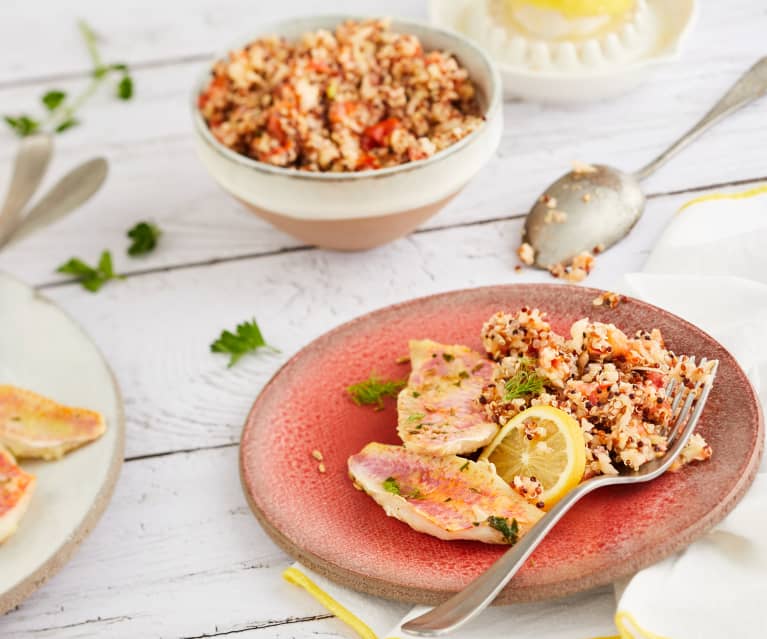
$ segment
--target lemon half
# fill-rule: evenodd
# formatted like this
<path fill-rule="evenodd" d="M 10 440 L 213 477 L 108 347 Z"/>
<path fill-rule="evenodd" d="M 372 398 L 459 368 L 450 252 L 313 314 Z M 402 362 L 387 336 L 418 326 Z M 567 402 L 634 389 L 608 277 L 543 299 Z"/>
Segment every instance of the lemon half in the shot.
<path fill-rule="evenodd" d="M 540 497 L 546 511 L 582 480 L 586 462 L 585 443 L 582 431 L 574 418 L 560 409 L 544 405 L 532 407 L 518 414 L 503 427 L 493 441 L 483 451 L 479 459 L 488 460 L 494 464 L 498 473 L 510 485 L 515 476 L 534 477 L 542 484 L 544 490 Z M 543 428 L 540 433 L 535 433 L 532 439 L 527 438 L 527 431 Z"/>
<path fill-rule="evenodd" d="M 635 6 L 635 0 L 507 0 L 507 4 L 512 8 L 519 5 L 532 5 L 541 9 L 547 9 L 557 11 L 570 19 L 579 18 L 608 16 L 613 17 L 624 15 Z"/>

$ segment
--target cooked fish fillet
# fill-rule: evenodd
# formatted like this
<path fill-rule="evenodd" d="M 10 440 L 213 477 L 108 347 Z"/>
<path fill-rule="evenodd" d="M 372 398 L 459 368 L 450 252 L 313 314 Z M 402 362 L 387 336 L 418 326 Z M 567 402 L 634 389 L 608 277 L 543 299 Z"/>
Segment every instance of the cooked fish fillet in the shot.
<path fill-rule="evenodd" d="M 96 411 L 66 406 L 31 391 L 8 385 L 0 385 L 0 444 L 4 444 L 16 456 L 22 458 L 40 458 L 48 460 L 60 459 L 67 452 L 98 438 L 104 433 L 106 428 L 103 416 Z"/>
<path fill-rule="evenodd" d="M 478 401 L 483 387 L 492 381 L 495 364 L 482 355 L 465 346 L 441 344 L 430 340 L 414 340 L 409 343 L 412 369 L 407 386 L 398 395 L 398 434 L 408 449 L 417 452 L 436 455 L 447 455 L 473 452 L 491 442 L 498 430 L 498 425 L 489 420 L 482 405 Z"/>
<path fill-rule="evenodd" d="M 18 466 L 12 454 L 0 445 L 0 544 L 7 540 L 17 529 L 19 522 L 27 510 L 36 482 L 34 475 L 28 474 Z"/>
<path fill-rule="evenodd" d="M 514 543 L 516 535 L 521 537 L 544 513 L 529 504 L 497 475 L 493 466 L 487 462 L 474 462 L 454 455 L 438 457 L 418 454 L 399 446 L 370 443 L 359 453 L 350 457 L 348 461 L 349 472 L 355 484 L 382 506 L 388 515 L 404 522 L 414 529 L 445 540 L 474 540 L 494 544 Z"/>

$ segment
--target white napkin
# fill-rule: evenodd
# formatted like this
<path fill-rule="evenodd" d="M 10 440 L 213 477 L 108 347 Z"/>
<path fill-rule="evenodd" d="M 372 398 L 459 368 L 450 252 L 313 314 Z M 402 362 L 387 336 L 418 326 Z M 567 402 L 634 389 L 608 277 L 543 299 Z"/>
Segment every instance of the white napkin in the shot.
<path fill-rule="evenodd" d="M 643 272 L 627 275 L 627 281 L 636 296 L 685 317 L 719 340 L 738 360 L 758 392 L 764 410 L 767 406 L 767 251 L 767 186 L 743 193 L 701 198 L 683 207 L 672 220 L 646 264 Z M 639 636 L 679 639 L 752 639 L 767 637 L 767 625 L 762 608 L 767 602 L 767 466 L 763 460 L 759 475 L 743 501 L 716 529 L 678 555 L 642 571 L 631 580 L 619 598 L 617 623 L 635 627 Z"/>
<path fill-rule="evenodd" d="M 675 556 L 639 572 L 625 584 L 556 601 L 491 608 L 454 635 L 463 639 L 513 638 L 518 639 L 581 639 L 611 636 L 617 639 L 754 639 L 767 637 L 761 606 L 767 604 L 767 464 L 763 463 L 760 473 L 746 497 L 716 529 Z M 737 358 L 757 390 L 764 408 L 767 402 L 767 186 L 742 193 L 707 196 L 688 203 L 675 215 L 647 262 L 643 272 L 626 275 L 627 292 L 684 317 L 717 338 Z M 354 630 L 349 636 L 377 639 L 404 637 L 399 625 L 426 610 L 423 606 L 415 608 L 355 593 L 327 580 L 296 563 L 284 574 L 288 580 L 301 586 Z"/>

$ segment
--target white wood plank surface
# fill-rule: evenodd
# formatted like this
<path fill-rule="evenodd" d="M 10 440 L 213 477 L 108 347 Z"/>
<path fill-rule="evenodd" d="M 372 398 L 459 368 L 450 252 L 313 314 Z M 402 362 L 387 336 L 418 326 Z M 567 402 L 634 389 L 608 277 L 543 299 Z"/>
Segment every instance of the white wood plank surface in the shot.
<path fill-rule="evenodd" d="M 479 285 L 528 281 L 554 282 L 548 273 L 530 270 L 517 274 L 515 252 L 523 221 L 513 220 L 420 233 L 367 253 L 342 254 L 313 249 L 142 275 L 110 283 L 95 296 L 78 286 L 55 287 L 44 291 L 81 322 L 106 354 L 123 388 L 128 411 L 128 457 L 237 442 L 245 413 L 258 390 L 287 358 L 316 336 L 364 312 L 419 295 Z M 684 196 L 654 198 L 636 229 L 619 247 L 600 256 L 588 284 L 610 289 L 620 285 L 623 272 L 639 269 L 655 238 Z M 209 345 L 223 329 L 255 316 L 268 340 L 283 352 L 279 355 L 267 354 L 246 358 L 234 369 L 226 369 L 226 356 L 209 354 Z"/>
<path fill-rule="evenodd" d="M 66 570 L 16 611 L 0 621 L 0 633 L 4 638 L 57 637 L 186 637 L 258 627 L 293 617 L 304 618 L 326 615 L 326 611 L 281 579 L 280 573 L 288 564 L 286 557 L 269 540 L 249 512 L 239 485 L 236 447 L 131 462 L 126 465 L 110 509 L 92 536 L 88 538 Z"/>
<path fill-rule="evenodd" d="M 34 284 L 58 279 L 54 268 L 74 254 L 93 260 L 104 247 L 115 250 L 119 268 L 126 271 L 262 253 L 298 245 L 296 241 L 255 218 L 220 190 L 196 158 L 190 134 L 189 89 L 205 63 L 197 62 L 152 68 L 136 73 L 137 94 L 134 102 L 122 104 L 102 94 L 83 112 L 84 125 L 57 139 L 58 152 L 47 183 L 80 160 L 104 154 L 111 162 L 111 175 L 102 192 L 70 218 L 0 254 L 0 268 L 15 272 Z M 575 159 L 603 162 L 629 169 L 645 163 L 697 120 L 746 67 L 765 52 L 762 34 L 767 21 L 755 4 L 741 0 L 731 5 L 707 5 L 682 61 L 662 69 L 653 83 L 616 101 L 576 108 L 510 103 L 504 109 L 506 129 L 497 156 L 442 213 L 426 224 L 426 228 L 501 217 L 525 212 L 537 195 Z M 747 179 L 767 178 L 767 168 L 762 131 L 767 106 L 764 102 L 753 105 L 721 125 L 646 182 L 649 194 L 686 190 Z M 165 249 L 145 261 L 124 259 L 125 232 L 137 219 L 153 218 L 167 231 Z M 0 90 L 0 102 L 8 113 L 27 107 L 52 83 L 44 82 Z M 0 143 L 0 184 L 8 178 L 14 149 L 10 133 L 1 132 Z M 733 41 L 727 43 L 728 56 L 709 44 L 717 27 Z M 82 79 L 53 84 L 68 89 L 82 83 Z"/>
<path fill-rule="evenodd" d="M 304 636 L 304 625 L 332 637 L 346 632 L 335 620 L 300 622 L 276 631 L 271 623 L 323 614 L 320 608 L 301 593 L 281 582 L 279 574 L 290 562 L 266 537 L 249 512 L 239 486 L 235 446 L 246 414 L 258 391 L 286 358 L 319 334 L 362 313 L 418 295 L 477 285 L 529 281 L 552 282 L 547 274 L 529 270 L 516 274 L 509 247 L 516 241 L 522 222 L 515 220 L 422 233 L 370 253 L 345 255 L 313 250 L 136 276 L 111 284 L 95 296 L 72 284 L 44 291 L 75 317 L 97 341 L 116 371 L 125 395 L 128 423 L 128 459 L 115 498 L 101 524 L 64 571 L 18 609 L 0 620 L 0 628 L 15 637 L 136 637 L 187 637 L 244 630 L 269 636 Z M 601 256 L 588 285 L 620 289 L 623 273 L 639 268 L 658 234 L 686 195 L 654 198 L 636 230 L 618 248 Z M 270 342 L 282 349 L 282 354 L 247 356 L 235 369 L 226 369 L 226 357 L 209 353 L 208 346 L 219 330 L 255 315 Z"/>
<path fill-rule="evenodd" d="M 102 94 L 83 113 L 84 125 L 57 139 L 57 156 L 46 183 L 78 161 L 103 153 L 111 162 L 111 177 L 102 192 L 73 217 L 0 254 L 0 268 L 38 286 L 82 324 L 106 354 L 123 388 L 128 422 L 127 461 L 114 499 L 98 527 L 63 571 L 17 609 L 0 619 L 2 639 L 112 637 L 177 639 L 206 636 L 279 637 L 350 637 L 347 630 L 298 589 L 284 584 L 278 575 L 291 561 L 271 543 L 250 514 L 239 486 L 236 443 L 248 408 L 264 383 L 290 355 L 321 333 L 364 312 L 419 295 L 488 284 L 551 280 L 546 273 L 513 270 L 522 214 L 542 188 L 575 159 L 613 163 L 626 169 L 641 165 L 695 121 L 742 70 L 764 53 L 767 16 L 761 4 L 748 0 L 704 4 L 698 25 L 680 62 L 661 69 L 651 84 L 616 101 L 575 108 L 512 103 L 505 105 L 505 134 L 497 155 L 460 196 L 416 234 L 368 253 L 342 254 L 308 248 L 252 217 L 217 188 L 194 156 L 187 105 L 191 84 L 207 57 L 265 18 L 316 12 L 309 0 L 261 3 L 242 0 L 109 3 L 75 0 L 66 3 L 28 0 L 0 4 L 0 99 L 2 114 L 28 109 L 45 89 L 81 87 L 89 65 L 73 25 L 82 16 L 103 34 L 104 59 L 136 64 L 136 100 L 123 105 Z M 619 290 L 624 273 L 639 269 L 669 217 L 682 202 L 719 184 L 767 181 L 765 104 L 760 102 L 721 125 L 646 184 L 651 197 L 646 214 L 629 238 L 601 257 L 587 285 Z M 224 358 L 207 350 L 220 331 L 254 315 L 280 354 L 250 356 L 230 371 Z M 74 254 L 92 261 L 104 247 L 113 250 L 119 271 L 135 274 L 93 295 L 55 275 L 54 268 Z M 132 261 L 125 256 L 125 230 L 140 219 L 155 219 L 165 231 L 160 249 L 146 258 Z M 342 0 L 321 10 L 425 16 L 425 3 Z M 14 151 L 13 137 L 0 131 L 0 189 L 4 189 Z"/>

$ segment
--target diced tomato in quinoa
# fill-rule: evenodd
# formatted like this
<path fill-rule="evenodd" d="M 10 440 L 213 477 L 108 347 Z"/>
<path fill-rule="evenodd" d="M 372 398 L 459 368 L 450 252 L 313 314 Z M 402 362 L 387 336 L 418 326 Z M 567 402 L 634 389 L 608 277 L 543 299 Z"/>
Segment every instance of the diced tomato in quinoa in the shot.
<path fill-rule="evenodd" d="M 424 51 L 416 36 L 393 32 L 387 19 L 342 22 L 333 30 L 310 31 L 294 41 L 267 35 L 233 51 L 214 65 L 212 77 L 197 99 L 198 108 L 217 139 L 226 146 L 248 156 L 280 166 L 288 166 L 307 171 L 353 171 L 394 166 L 425 159 L 477 130 L 483 123 L 476 89 L 467 72 L 448 51 Z M 392 132 L 400 129 L 403 134 L 392 145 Z"/>
<path fill-rule="evenodd" d="M 398 118 L 390 117 L 366 128 L 363 132 L 361 143 L 361 147 L 365 150 L 369 150 L 380 147 L 387 146 L 392 133 L 400 124 Z"/>

